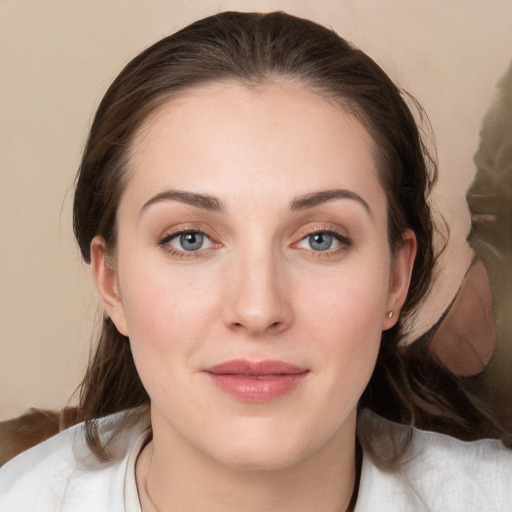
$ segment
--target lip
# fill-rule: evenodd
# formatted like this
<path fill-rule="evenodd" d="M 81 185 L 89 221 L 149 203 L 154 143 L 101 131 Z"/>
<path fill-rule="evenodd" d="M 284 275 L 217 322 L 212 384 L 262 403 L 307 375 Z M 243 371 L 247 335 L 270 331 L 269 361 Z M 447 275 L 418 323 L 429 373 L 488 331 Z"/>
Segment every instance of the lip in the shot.
<path fill-rule="evenodd" d="M 204 370 L 219 389 L 231 397 L 242 401 L 258 403 L 275 400 L 296 389 L 309 373 L 308 369 L 298 367 L 287 362 L 276 360 L 267 360 L 255 362 L 244 360 L 232 360 L 208 368 Z"/>

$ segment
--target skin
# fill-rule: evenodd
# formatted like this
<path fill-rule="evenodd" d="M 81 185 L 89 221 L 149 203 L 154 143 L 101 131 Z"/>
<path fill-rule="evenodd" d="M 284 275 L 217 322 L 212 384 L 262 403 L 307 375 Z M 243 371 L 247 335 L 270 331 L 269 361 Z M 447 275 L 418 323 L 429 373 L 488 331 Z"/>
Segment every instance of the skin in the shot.
<path fill-rule="evenodd" d="M 93 275 L 105 308 L 121 332 L 129 337 L 138 372 L 151 399 L 154 439 L 141 454 L 136 469 L 144 510 L 207 510 L 345 510 L 354 486 L 356 406 L 374 368 L 382 330 L 390 328 L 396 321 L 407 292 L 416 245 L 414 235 L 407 231 L 403 245 L 391 256 L 387 236 L 386 198 L 377 176 L 372 138 L 356 119 L 315 94 L 292 84 L 271 84 L 250 89 L 229 82 L 197 88 L 167 103 L 143 125 L 135 140 L 129 168 L 129 180 L 118 209 L 118 241 L 114 261 L 107 257 L 104 241 L 98 236 L 92 242 Z M 204 369 L 232 359 L 285 361 L 308 371 L 300 386 L 285 395 L 261 404 L 234 399 L 215 387 Z M 180 243 L 180 228 L 206 234 L 204 245 L 197 251 L 186 251 Z M 213 210 L 203 203 L 190 205 L 190 196 L 176 198 L 176 191 L 213 196 L 221 208 Z M 348 196 L 300 203 L 306 196 L 327 190 L 348 191 Z M 331 247 L 323 252 L 311 242 L 311 232 L 333 234 Z M 160 196 L 171 190 L 174 198 Z"/>

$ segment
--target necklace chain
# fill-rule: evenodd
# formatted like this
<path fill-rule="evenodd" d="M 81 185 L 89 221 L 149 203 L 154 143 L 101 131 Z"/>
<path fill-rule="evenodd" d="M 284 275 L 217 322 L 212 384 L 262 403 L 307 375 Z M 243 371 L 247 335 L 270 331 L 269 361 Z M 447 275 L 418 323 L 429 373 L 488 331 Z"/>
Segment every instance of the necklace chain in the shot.
<path fill-rule="evenodd" d="M 148 499 L 152 507 L 156 512 L 160 512 L 152 497 L 148 487 L 148 479 L 149 475 L 152 465 L 154 449 L 152 444 L 151 448 L 151 452 L 148 470 L 144 478 L 144 492 Z M 145 446 L 148 447 L 150 443 L 149 443 Z"/>
<path fill-rule="evenodd" d="M 351 498 L 347 508 L 345 512 L 354 512 L 357 500 L 360 480 L 362 463 L 362 449 L 360 444 L 357 439 L 356 446 L 356 474 L 355 479 L 354 486 Z M 152 507 L 156 512 L 160 512 L 152 497 L 148 487 L 148 478 L 152 464 L 153 454 L 153 448 L 152 446 L 149 467 L 144 479 L 144 492 L 148 499 Z"/>
<path fill-rule="evenodd" d="M 149 501 L 156 512 L 160 512 L 153 499 L 149 491 L 147 483 L 147 475 L 146 478 L 144 480 L 144 490 L 146 495 L 149 500 Z"/>

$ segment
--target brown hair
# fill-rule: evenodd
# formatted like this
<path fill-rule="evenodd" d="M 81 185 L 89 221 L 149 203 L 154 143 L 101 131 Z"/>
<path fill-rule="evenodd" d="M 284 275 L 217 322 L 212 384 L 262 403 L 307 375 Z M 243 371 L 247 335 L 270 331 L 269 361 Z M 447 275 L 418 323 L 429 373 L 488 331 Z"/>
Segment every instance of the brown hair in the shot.
<path fill-rule="evenodd" d="M 411 228 L 417 237 L 418 250 L 412 273 L 411 286 L 398 323 L 383 334 L 380 353 L 375 372 L 361 400 L 361 406 L 368 407 L 387 417 L 411 424 L 434 426 L 443 432 L 447 417 L 459 426 L 449 433 L 459 432 L 465 424 L 461 414 L 443 396 L 438 381 L 431 382 L 432 375 L 445 375 L 427 364 L 427 355 L 400 349 L 404 319 L 413 313 L 429 289 L 434 265 L 433 226 L 427 197 L 436 179 L 436 164 L 426 149 L 414 118 L 401 92 L 374 61 L 330 30 L 312 22 L 281 13 L 264 14 L 225 12 L 196 22 L 151 46 L 130 62 L 111 85 L 100 104 L 92 125 L 77 178 L 74 205 L 74 231 L 84 260 L 90 263 L 90 243 L 94 236 L 101 235 L 112 252 L 116 245 L 116 209 L 127 181 L 126 166 L 134 136 L 148 116 L 171 98 L 193 87 L 213 82 L 234 81 L 250 87 L 284 79 L 293 81 L 333 102 L 357 117 L 374 139 L 379 178 L 387 196 L 389 244 L 393 253 L 401 244 L 405 229 Z M 109 318 L 105 316 L 98 343 L 82 385 L 80 405 L 90 446 L 102 459 L 108 456 L 97 434 L 95 419 L 125 409 L 149 405 L 149 398 L 137 374 L 127 338 L 119 333 Z"/>

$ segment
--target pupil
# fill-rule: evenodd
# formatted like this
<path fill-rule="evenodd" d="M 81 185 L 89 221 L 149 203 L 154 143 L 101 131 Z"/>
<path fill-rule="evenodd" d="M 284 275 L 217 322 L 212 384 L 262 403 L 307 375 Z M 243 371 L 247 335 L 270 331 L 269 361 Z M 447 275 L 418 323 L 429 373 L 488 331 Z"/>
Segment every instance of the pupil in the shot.
<path fill-rule="evenodd" d="M 327 250 L 331 247 L 332 241 L 332 236 L 328 234 L 324 233 L 317 233 L 310 236 L 310 247 L 315 250 L 319 251 L 323 251 Z"/>
<path fill-rule="evenodd" d="M 180 240 L 182 246 L 184 250 L 190 251 L 194 251 L 200 249 L 202 245 L 203 241 L 203 236 L 198 233 L 186 233 L 181 235 Z"/>

